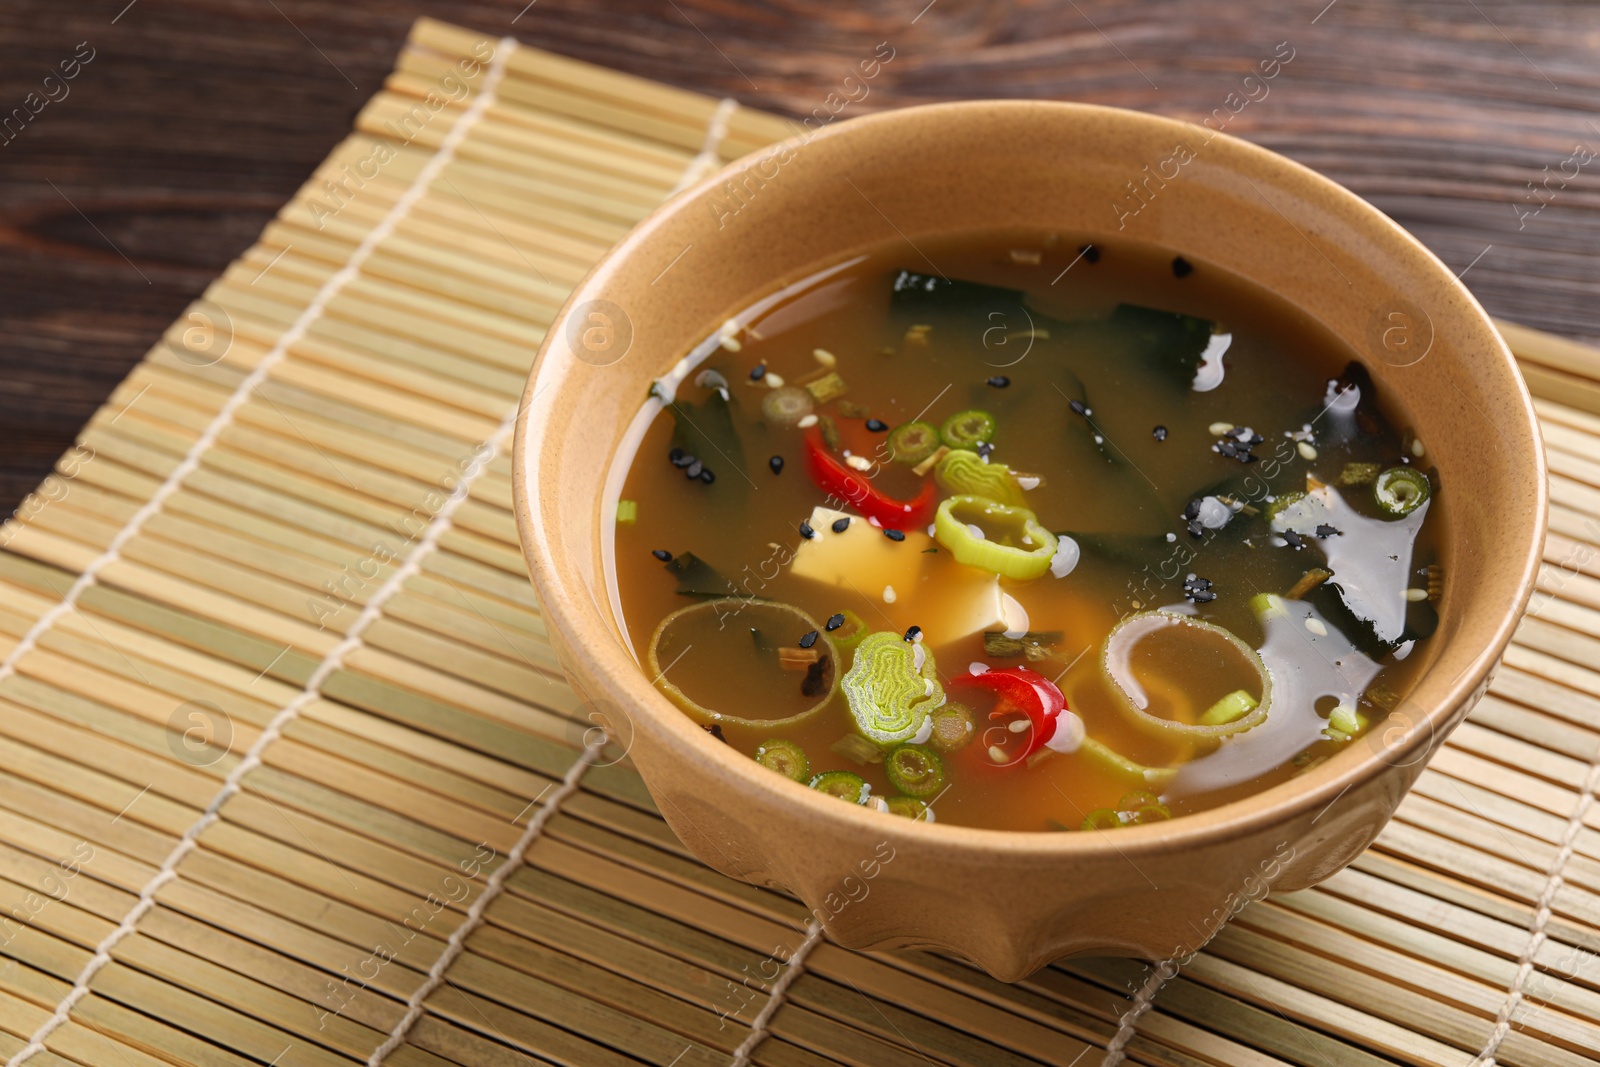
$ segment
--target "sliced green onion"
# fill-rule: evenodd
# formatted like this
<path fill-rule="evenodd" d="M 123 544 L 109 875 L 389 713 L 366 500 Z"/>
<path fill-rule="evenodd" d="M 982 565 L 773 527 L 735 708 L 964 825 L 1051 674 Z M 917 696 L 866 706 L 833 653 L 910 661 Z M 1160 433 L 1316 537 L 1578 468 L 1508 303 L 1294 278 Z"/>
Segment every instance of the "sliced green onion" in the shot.
<path fill-rule="evenodd" d="M 825 404 L 842 396 L 847 392 L 848 388 L 843 378 L 835 371 L 831 371 L 818 380 L 807 383 L 805 387 L 811 394 L 818 404 Z"/>
<path fill-rule="evenodd" d="M 882 762 L 884 755 L 881 749 L 857 733 L 847 733 L 829 747 L 831 751 L 860 765 Z"/>
<path fill-rule="evenodd" d="M 635 523 L 637 518 L 637 502 L 632 500 L 618 500 L 616 515 L 616 522 L 620 524 L 631 525 Z"/>
<path fill-rule="evenodd" d="M 927 743 L 934 749 L 943 752 L 956 751 L 968 744 L 977 733 L 973 714 L 966 705 L 958 702 L 948 702 L 932 714 L 932 730 Z"/>
<path fill-rule="evenodd" d="M 938 428 L 924 421 L 913 421 L 901 425 L 892 430 L 888 439 L 888 444 L 893 460 L 909 464 L 917 464 L 930 455 L 941 445 Z"/>
<path fill-rule="evenodd" d="M 975 409 L 956 413 L 944 421 L 940 428 L 940 436 L 944 444 L 950 448 L 976 450 L 978 445 L 992 441 L 995 435 L 996 421 L 988 412 Z"/>
<path fill-rule="evenodd" d="M 1422 472 L 1410 467 L 1392 467 L 1379 474 L 1374 484 L 1374 498 L 1380 510 L 1390 517 L 1402 517 L 1410 514 L 1428 500 L 1431 493 L 1430 481 Z"/>
<path fill-rule="evenodd" d="M 1102 830 L 1122 827 L 1122 822 L 1117 812 L 1107 807 L 1090 811 L 1081 824 L 1080 829 L 1084 831 Z"/>
<path fill-rule="evenodd" d="M 1037 522 L 1034 512 L 1025 508 L 1012 507 L 975 496 L 953 496 L 941 502 L 935 516 L 935 539 L 950 551 L 958 562 L 990 571 L 1003 577 L 1021 580 L 1038 578 L 1048 571 L 1057 546 L 1057 537 Z"/>
<path fill-rule="evenodd" d="M 1330 712 L 1327 731 L 1341 735 L 1340 739 L 1347 740 L 1362 731 L 1367 724 L 1367 718 L 1350 704 L 1340 703 Z"/>
<path fill-rule="evenodd" d="M 1025 502 L 1022 489 L 1016 478 L 1005 464 L 985 461 L 975 452 L 956 448 L 948 453 L 938 464 L 934 472 L 937 484 L 949 494 L 981 497 L 1009 506 L 1022 506 Z"/>
<path fill-rule="evenodd" d="M 850 710 L 861 733 L 878 744 L 889 745 L 904 741 L 918 733 L 931 713 L 943 703 L 944 695 L 932 653 L 919 642 L 905 640 L 899 632 L 881 631 L 866 636 L 855 650 L 853 663 L 841 682 Z"/>
<path fill-rule="evenodd" d="M 1271 677 L 1257 652 L 1229 630 L 1196 617 L 1160 611 L 1147 611 L 1127 616 L 1108 634 L 1102 649 L 1101 667 L 1122 712 L 1134 725 L 1155 736 L 1193 741 L 1218 739 L 1253 728 L 1266 719 L 1271 701 Z M 1256 671 L 1262 692 L 1259 704 L 1229 721 L 1186 723 L 1153 715 L 1129 692 L 1125 682 L 1132 681 L 1128 662 L 1133 646 L 1139 639 L 1165 627 L 1184 627 L 1226 642 Z"/>
<path fill-rule="evenodd" d="M 1256 708 L 1260 702 L 1246 690 L 1240 689 L 1231 693 L 1214 703 L 1199 719 L 1200 725 L 1219 725 L 1233 722 Z"/>
<path fill-rule="evenodd" d="M 888 812 L 917 821 L 934 822 L 933 810 L 923 801 L 913 797 L 905 796 L 887 798 Z"/>
<path fill-rule="evenodd" d="M 765 420 L 777 426 L 793 426 L 813 411 L 815 404 L 812 394 L 804 388 L 785 386 L 768 392 L 761 402 L 762 415 Z"/>
<path fill-rule="evenodd" d="M 891 751 L 885 759 L 885 771 L 891 784 L 903 794 L 919 798 L 937 794 L 943 787 L 946 775 L 942 760 L 930 747 L 914 744 L 902 744 Z"/>
<path fill-rule="evenodd" d="M 809 761 L 801 745 L 786 739 L 772 738 L 765 741 L 756 749 L 755 758 L 759 764 L 792 780 L 803 783 L 811 778 Z"/>
<path fill-rule="evenodd" d="M 868 784 L 862 777 L 851 772 L 835 770 L 818 774 L 810 780 L 809 787 L 815 790 L 857 804 L 865 804 L 870 792 Z"/>
<path fill-rule="evenodd" d="M 1377 477 L 1380 470 L 1380 465 L 1376 463 L 1360 462 L 1346 463 L 1338 478 L 1338 485 L 1345 486 L 1371 484 Z"/>

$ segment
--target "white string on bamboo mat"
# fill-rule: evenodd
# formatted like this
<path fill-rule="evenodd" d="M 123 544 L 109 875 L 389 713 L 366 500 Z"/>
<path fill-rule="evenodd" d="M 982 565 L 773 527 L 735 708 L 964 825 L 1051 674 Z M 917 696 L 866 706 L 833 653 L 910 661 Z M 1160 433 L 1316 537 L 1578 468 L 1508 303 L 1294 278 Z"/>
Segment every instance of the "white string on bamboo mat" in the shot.
<path fill-rule="evenodd" d="M 598 742 L 590 743 L 564 776 L 562 784 L 529 823 L 503 863 L 492 874 L 461 925 L 453 933 L 423 981 L 408 999 L 405 1012 L 386 1038 L 369 1057 L 367 1067 L 378 1067 L 405 1042 L 411 1030 L 426 1012 L 425 1000 L 445 982 L 448 970 L 464 950 L 467 937 L 484 922 L 488 908 L 500 894 L 509 878 L 523 865 L 527 852 L 561 804 L 579 788 L 583 775 L 593 764 L 608 739 L 602 737 Z M 727 120 L 738 103 L 725 98 L 714 112 L 707 131 L 703 150 L 688 165 L 674 192 L 692 183 L 705 158 L 714 159 L 727 130 Z M 769 1002 L 768 1009 L 776 1011 L 776 1003 Z M 746 1044 L 753 1048 L 755 1043 L 747 1039 Z M 809 943 L 801 948 L 809 952 Z"/>
<path fill-rule="evenodd" d="M 160 889 L 177 877 L 176 868 L 197 843 L 199 836 L 219 819 L 222 806 L 240 790 L 243 776 L 262 763 L 262 753 L 320 692 L 320 685 L 342 666 L 344 658 L 362 644 L 364 632 L 381 614 L 383 607 L 421 567 L 451 525 L 453 515 L 467 498 L 474 478 L 487 468 L 515 431 L 515 411 L 502 424 L 431 521 L 405 561 L 372 597 L 342 640 L 323 659 L 296 698 L 279 710 L 235 767 L 197 821 L 185 831 L 122 922 L 101 941 L 66 996 L 25 1045 L 7 1061 L 7 1067 L 17 1067 L 45 1048 L 46 1039 L 68 1020 L 73 1009 L 87 994 L 93 978 L 111 959 L 111 950 L 132 932 L 152 907 Z M 292 345 L 302 337 L 339 291 L 359 274 L 360 266 L 420 199 L 454 157 L 458 147 L 493 102 L 516 40 L 503 37 L 479 94 L 405 192 L 357 248 L 345 265 L 326 281 L 303 312 L 237 388 L 180 463 L 100 555 L 79 575 L 64 599 L 41 617 L 0 665 L 0 680 L 14 672 L 16 662 L 55 621 L 70 611 L 101 569 L 120 558 L 120 550 L 201 462 L 201 458 Z"/>
<path fill-rule="evenodd" d="M 786 961 L 785 969 L 772 986 L 768 1001 L 752 1022 L 752 1030 L 735 1051 L 729 1067 L 749 1067 L 754 1050 L 768 1036 L 771 1021 L 786 998 L 789 987 L 799 977 L 807 957 L 824 936 L 824 929 L 820 922 L 814 919 L 807 926 L 807 936 Z"/>
<path fill-rule="evenodd" d="M 1494 1026 L 1482 1049 L 1472 1062 L 1471 1067 L 1495 1067 L 1499 1048 L 1510 1032 L 1512 1016 L 1525 997 L 1525 986 L 1533 971 L 1537 954 L 1547 939 L 1547 927 L 1552 916 L 1554 899 L 1564 883 L 1564 871 L 1575 850 L 1575 844 L 1600 786 L 1600 752 L 1596 752 L 1591 764 L 1545 884 L 1537 900 L 1534 915 L 1529 928 L 1529 940 L 1518 961 L 1518 967 Z"/>
<path fill-rule="evenodd" d="M 463 951 L 467 938 L 483 924 L 488 906 L 500 895 L 507 880 L 522 866 L 526 853 L 565 800 L 579 789 L 581 777 L 594 762 L 606 743 L 605 737 L 589 743 L 565 775 L 561 785 L 535 814 L 501 864 L 488 878 L 481 893 L 471 906 L 465 918 L 449 937 L 445 947 L 421 983 L 408 999 L 405 1012 L 385 1040 L 368 1058 L 367 1067 L 379 1067 L 389 1055 L 403 1044 L 412 1028 L 425 1012 L 425 1001 L 446 979 L 446 972 Z"/>
<path fill-rule="evenodd" d="M 721 159 L 719 152 L 721 143 L 726 137 L 728 123 L 740 104 L 732 98 L 724 98 L 718 104 L 709 122 L 701 151 L 692 159 L 669 195 L 673 195 L 689 187 L 702 178 L 718 169 Z"/>

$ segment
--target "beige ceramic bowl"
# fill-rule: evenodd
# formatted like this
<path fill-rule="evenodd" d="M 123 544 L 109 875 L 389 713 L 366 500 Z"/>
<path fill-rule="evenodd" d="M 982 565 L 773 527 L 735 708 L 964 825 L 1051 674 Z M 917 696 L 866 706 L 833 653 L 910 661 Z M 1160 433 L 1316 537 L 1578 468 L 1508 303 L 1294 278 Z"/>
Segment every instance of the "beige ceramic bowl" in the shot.
<path fill-rule="evenodd" d="M 1544 535 L 1546 478 L 1534 412 L 1508 350 L 1477 303 L 1442 263 L 1382 214 L 1341 187 L 1273 153 L 1207 129 L 1134 112 L 1053 102 L 982 102 L 921 107 L 854 120 L 756 154 L 671 200 L 631 232 L 581 284 L 552 328 L 534 369 L 515 443 L 519 528 L 555 646 L 574 687 L 609 713 L 668 823 L 699 858 L 732 877 L 791 890 L 824 919 L 832 937 L 849 947 L 934 947 L 959 953 L 1011 981 L 1062 955 L 1092 953 L 1166 958 L 1196 949 L 1239 904 L 1265 891 L 1301 889 L 1342 868 L 1374 839 L 1433 750 L 1484 690 L 1529 595 Z M 1289 298 L 1363 353 L 1376 379 L 1409 410 L 1445 485 L 1446 587 L 1432 663 L 1408 701 L 1366 739 L 1293 782 L 1201 814 L 1107 833 L 1015 833 L 916 823 L 845 804 L 780 778 L 710 737 L 657 691 L 628 654 L 611 612 L 602 565 L 605 472 L 652 379 L 749 301 L 869 243 L 983 228 L 1054 227 L 1074 241 L 1117 237 L 1131 235 L 1230 269 Z M 620 360 L 618 340 L 598 359 L 581 331 L 608 322 L 632 337 Z M 725 181 L 743 190 L 734 213 Z"/>

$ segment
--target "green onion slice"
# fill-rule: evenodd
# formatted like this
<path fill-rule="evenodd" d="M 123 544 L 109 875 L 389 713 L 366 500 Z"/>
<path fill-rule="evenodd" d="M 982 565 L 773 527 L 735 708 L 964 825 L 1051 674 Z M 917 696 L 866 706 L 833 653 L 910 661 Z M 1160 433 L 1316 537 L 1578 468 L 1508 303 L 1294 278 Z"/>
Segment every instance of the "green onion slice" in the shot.
<path fill-rule="evenodd" d="M 1108 634 L 1102 649 L 1101 666 L 1121 710 L 1133 724 L 1156 736 L 1191 741 L 1215 740 L 1250 729 L 1266 720 L 1271 700 L 1271 677 L 1256 650 L 1225 628 L 1195 617 L 1160 611 L 1147 611 L 1127 616 Z M 1130 663 L 1133 647 L 1141 639 L 1166 627 L 1184 627 L 1196 634 L 1226 642 L 1258 674 L 1262 696 L 1254 706 L 1225 721 L 1187 723 L 1155 715 L 1147 710 L 1148 700 L 1132 674 Z M 1220 703 L 1233 700 L 1236 694 L 1231 694 Z"/>
<path fill-rule="evenodd" d="M 966 705 L 958 702 L 949 702 L 935 711 L 932 717 L 932 730 L 927 743 L 937 751 L 950 752 L 965 747 L 977 734 L 973 713 Z"/>
<path fill-rule="evenodd" d="M 915 464 L 931 455 L 940 445 L 939 429 L 925 421 L 913 421 L 898 426 L 890 433 L 888 444 L 892 458 L 896 461 L 908 464 Z"/>
<path fill-rule="evenodd" d="M 986 498 L 1000 504 L 1019 507 L 1025 504 L 1022 487 L 1006 464 L 985 461 L 975 452 L 962 449 L 951 450 L 934 469 L 936 483 L 948 493 Z"/>
<path fill-rule="evenodd" d="M 1428 478 L 1422 472 L 1410 467 L 1394 467 L 1383 471 L 1374 481 L 1374 498 L 1378 507 L 1388 517 L 1403 517 L 1410 514 L 1427 501 L 1432 492 Z"/>
<path fill-rule="evenodd" d="M 1239 689 L 1220 699 L 1200 717 L 1199 722 L 1203 725 L 1217 725 L 1231 723 L 1255 709 L 1259 703 L 1247 690 Z"/>
<path fill-rule="evenodd" d="M 865 804 L 870 794 L 870 787 L 862 777 L 851 772 L 836 770 L 818 774 L 810 780 L 809 787 L 815 790 L 857 804 Z"/>
<path fill-rule="evenodd" d="M 1104 768 L 1113 772 L 1131 784 L 1149 785 L 1158 787 L 1176 775 L 1178 768 L 1152 768 L 1136 762 L 1122 755 L 1103 743 L 1091 737 L 1085 737 L 1080 744 L 1078 752 Z"/>
<path fill-rule="evenodd" d="M 834 645 L 840 648 L 854 648 L 866 637 L 869 631 L 866 625 L 859 615 L 847 608 L 840 612 L 844 617 L 843 623 L 829 634 Z"/>
<path fill-rule="evenodd" d="M 919 798 L 935 795 L 943 788 L 946 776 L 942 760 L 930 747 L 914 744 L 902 744 L 891 751 L 885 759 L 885 770 L 891 784 L 903 794 Z"/>
<path fill-rule="evenodd" d="M 826 671 L 828 686 L 816 702 L 802 712 L 780 719 L 750 719 L 707 708 L 690 697 L 665 675 L 670 663 L 663 666 L 659 649 L 664 636 L 674 623 L 695 613 L 712 612 L 719 620 L 725 612 L 735 614 L 750 606 L 750 602 L 740 598 L 721 598 L 694 603 L 674 611 L 661 620 L 653 632 L 647 652 L 647 664 L 656 685 L 666 697 L 692 717 L 702 722 L 765 729 L 788 727 L 809 719 L 832 700 L 841 683 L 837 668 Z M 777 610 L 794 616 L 798 633 L 817 631 L 821 655 L 819 662 L 839 663 L 838 652 L 832 639 L 811 617 L 799 608 L 777 601 L 760 601 L 762 610 Z"/>
<path fill-rule="evenodd" d="M 907 796 L 899 796 L 886 799 L 889 813 L 912 819 L 914 821 L 935 822 L 933 810 L 922 800 Z"/>
<path fill-rule="evenodd" d="M 869 634 L 856 649 L 853 664 L 840 682 L 860 733 L 883 746 L 908 740 L 922 730 L 931 712 L 944 703 L 944 695 L 932 653 L 919 642 L 904 640 L 899 632 L 882 631 Z"/>
<path fill-rule="evenodd" d="M 786 386 L 769 391 L 760 404 L 764 420 L 778 426 L 793 426 L 813 411 L 815 404 L 812 394 L 806 389 L 793 386 Z"/>
<path fill-rule="evenodd" d="M 952 496 L 941 502 L 935 514 L 935 539 L 952 553 L 958 562 L 989 571 L 1004 577 L 1021 580 L 1038 578 L 1048 571 L 1057 547 L 1057 537 L 1039 523 L 1034 513 L 1026 508 L 1009 506 L 976 496 Z"/>
<path fill-rule="evenodd" d="M 809 760 L 801 746 L 787 739 L 771 738 L 761 743 L 755 751 L 755 759 L 761 765 L 797 782 L 806 783 L 811 777 Z"/>
<path fill-rule="evenodd" d="M 992 415 L 982 410 L 974 409 L 957 413 L 944 421 L 939 432 L 944 444 L 953 449 L 976 450 L 978 445 L 992 441 L 995 435 L 996 421 Z"/>

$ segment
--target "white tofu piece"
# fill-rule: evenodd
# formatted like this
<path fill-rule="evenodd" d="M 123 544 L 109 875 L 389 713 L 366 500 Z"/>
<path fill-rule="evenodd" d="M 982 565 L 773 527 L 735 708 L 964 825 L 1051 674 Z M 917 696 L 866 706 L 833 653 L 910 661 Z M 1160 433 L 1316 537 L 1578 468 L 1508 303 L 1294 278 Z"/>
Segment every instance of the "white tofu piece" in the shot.
<path fill-rule="evenodd" d="M 986 631 L 1003 631 L 1018 637 L 1030 628 L 1027 610 L 1002 588 L 999 577 L 954 563 L 936 577 L 928 578 L 939 583 L 938 595 L 918 613 L 924 630 L 930 640 L 940 645 Z"/>
<path fill-rule="evenodd" d="M 808 521 L 816 536 L 801 543 L 791 564 L 791 572 L 796 576 L 875 596 L 887 586 L 902 591 L 913 589 L 924 566 L 924 550 L 934 545 L 933 539 L 918 531 L 905 531 L 905 540 L 898 542 L 890 540 L 881 528 L 874 526 L 861 516 L 817 506 Z M 833 522 L 848 517 L 851 523 L 842 533 L 834 533 Z"/>

